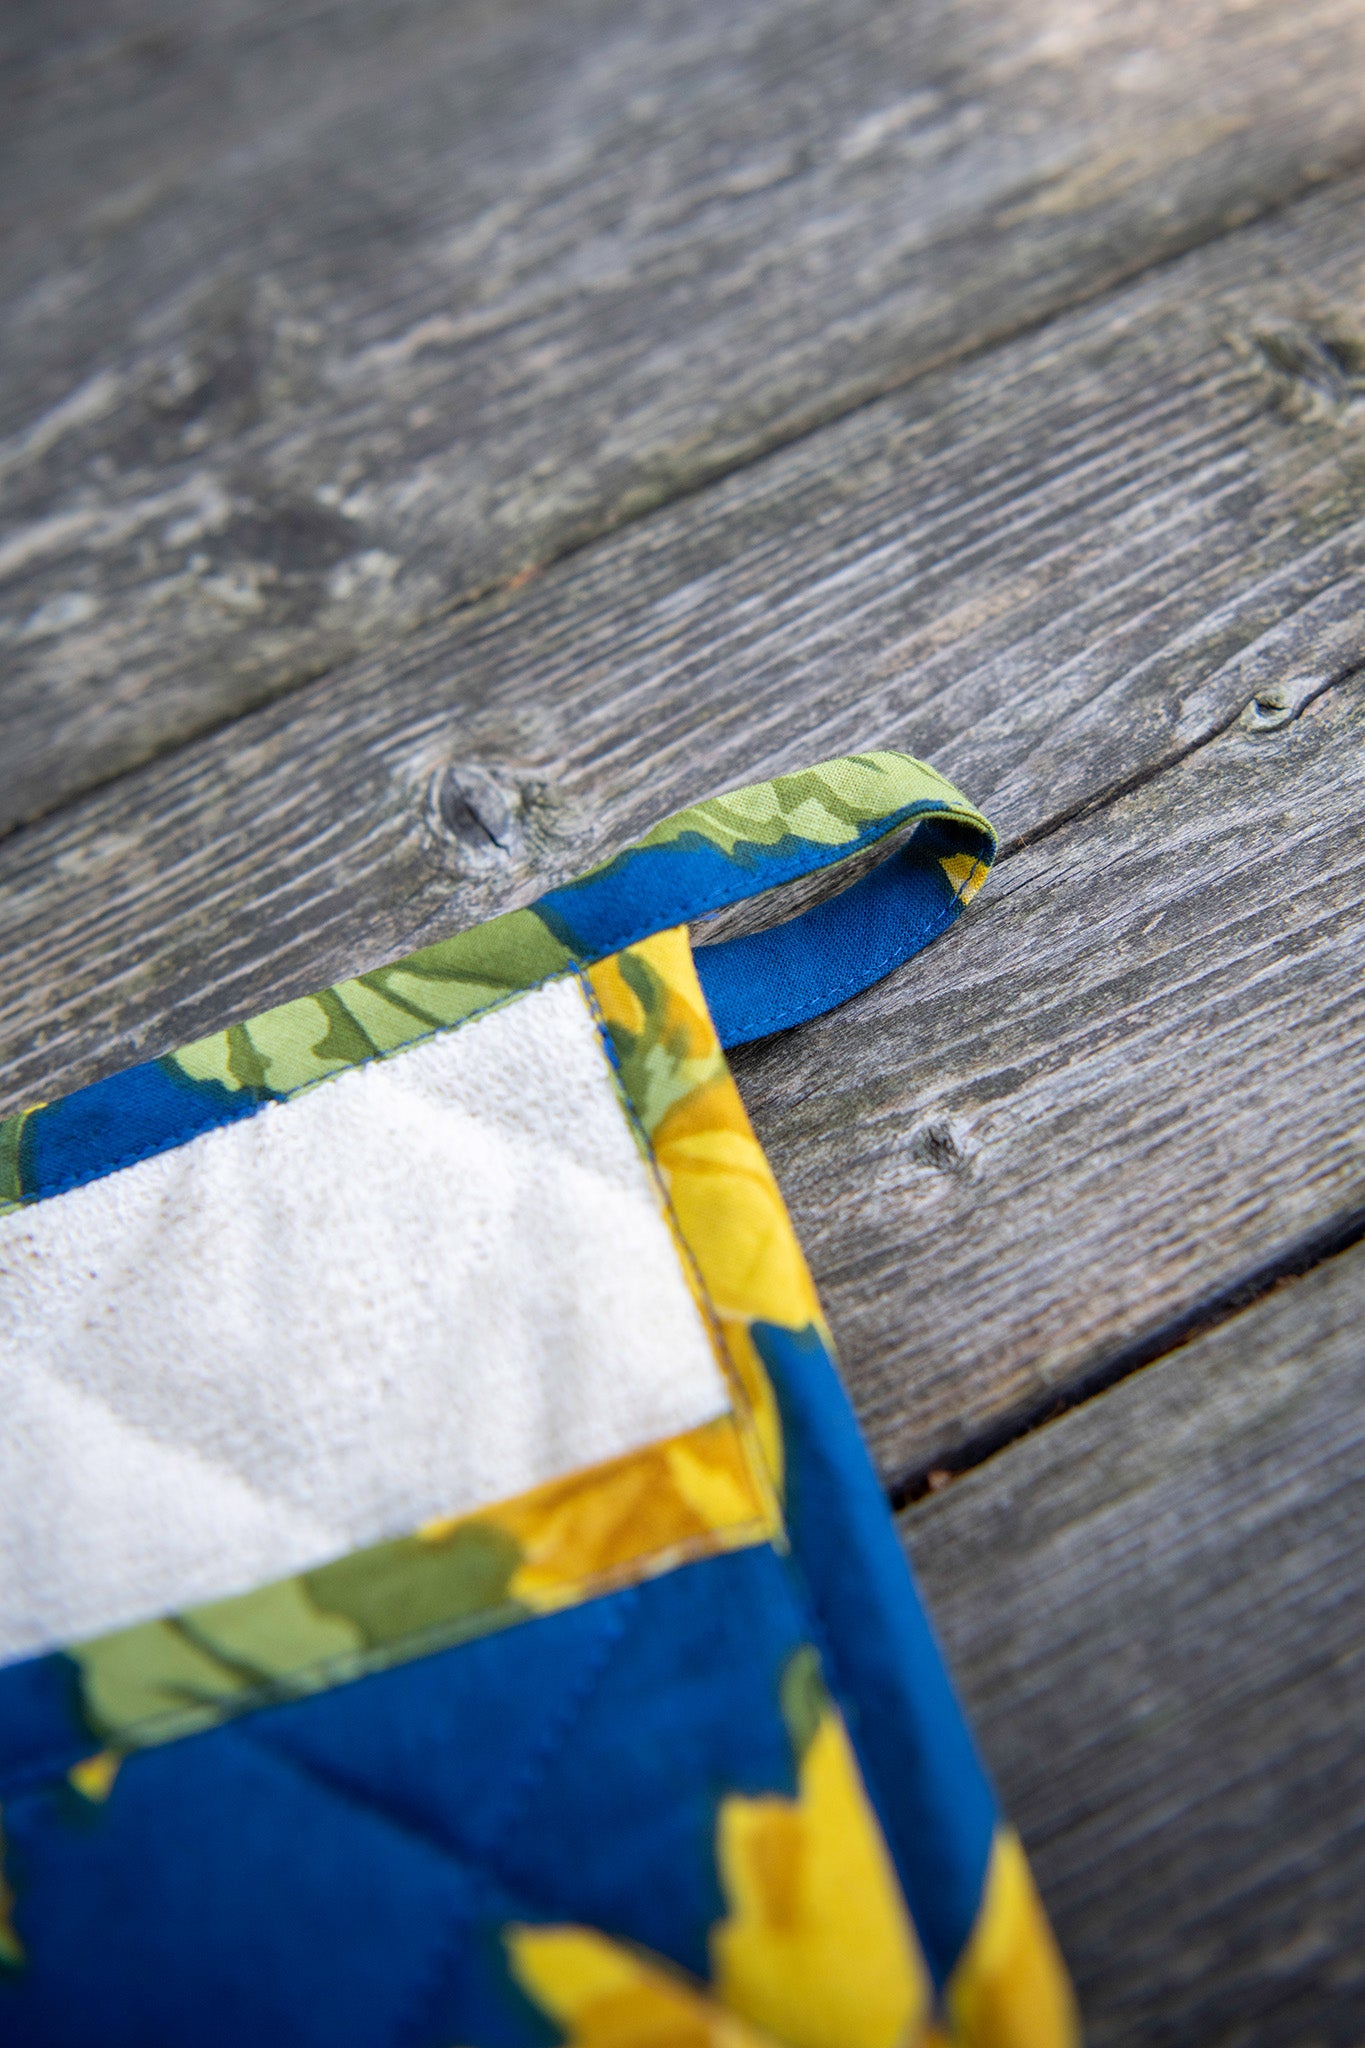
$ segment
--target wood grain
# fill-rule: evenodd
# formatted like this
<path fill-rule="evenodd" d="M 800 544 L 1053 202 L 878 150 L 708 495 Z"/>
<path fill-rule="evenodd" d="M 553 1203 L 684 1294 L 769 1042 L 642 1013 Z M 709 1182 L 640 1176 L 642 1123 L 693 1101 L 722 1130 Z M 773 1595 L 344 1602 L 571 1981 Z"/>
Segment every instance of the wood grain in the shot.
<path fill-rule="evenodd" d="M 1102 1374 L 1123 1348 L 1150 1341 L 1209 1299 L 1233 1291 L 1290 1248 L 1365 1210 L 1365 678 L 1320 695 L 1294 722 L 1268 733 L 1240 724 L 1143 788 L 1008 859 L 974 910 L 930 954 L 824 1020 L 733 1056 L 736 1072 L 807 1249 L 857 1405 L 886 1479 L 894 1486 Z"/>
<path fill-rule="evenodd" d="M 3 720 L 0 826 L 24 819 L 531 568 L 940 362 L 971 353 L 1343 170 L 1365 151 L 1365 18 L 1353 1 L 1101 0 L 1081 10 L 1049 0 L 678 0 L 509 0 L 331 0 L 283 11 L 258 1 L 64 0 L 7 15 L 0 271 Z"/>
<path fill-rule="evenodd" d="M 1309 2048 L 1354 2048 L 1365 2035 L 1365 1616 L 1360 1597 L 1365 1541 L 1359 1509 L 1365 1463 L 1365 1247 L 1357 1247 L 1018 1445 L 904 1515 L 902 1526 L 945 1647 L 1007 1807 L 1021 1828 L 1077 1982 L 1091 2048 Z"/>
<path fill-rule="evenodd" d="M 0 946 L 0 1108 L 49 1094 L 529 898 L 701 793 L 878 742 L 928 755 L 995 814 L 1009 857 L 952 937 L 835 1017 L 738 1054 L 735 1067 L 812 1259 L 872 1447 L 891 1486 L 989 1445 L 1365 1216 L 1365 683 L 1365 179 L 1365 16 L 1352 0 L 910 0 L 197 0 L 58 0 L 0 15 Z M 1100 2048 L 1356 2048 L 1365 2032 L 1360 1484 L 1365 1252 L 1357 1247 L 981 1464 L 902 1521 L 1004 1798 L 1027 1838 Z"/>
<path fill-rule="evenodd" d="M 564 563 L 519 593 L 421 633 L 118 783 L 0 846 L 0 1040 L 9 1105 L 52 1092 L 527 899 L 698 795 L 842 750 L 889 742 L 931 758 L 988 808 L 1011 843 L 1172 762 L 1244 712 L 1269 726 L 1365 653 L 1361 571 L 1365 419 L 1348 385 L 1334 397 L 1281 360 L 1292 340 L 1310 369 L 1325 334 L 1342 357 L 1365 316 L 1359 185 L 1315 199 L 982 360 L 934 376 Z"/>
<path fill-rule="evenodd" d="M 1365 289 L 1355 188 L 1322 196 L 986 360 L 940 374 L 584 554 L 511 599 L 447 624 L 150 767 L 0 846 L 9 1101 L 29 1100 L 525 898 L 703 790 L 883 739 L 931 756 L 992 811 L 1018 849 L 970 919 L 908 971 L 836 1017 L 740 1057 L 738 1072 L 805 1239 L 875 1451 L 892 1484 L 1029 1413 L 1365 1201 L 1361 1135 L 1361 731 L 1358 685 L 1333 679 L 1365 659 L 1361 582 L 1362 417 L 1347 374 L 1325 395 L 1302 366 L 1326 334 L 1342 364 Z"/>

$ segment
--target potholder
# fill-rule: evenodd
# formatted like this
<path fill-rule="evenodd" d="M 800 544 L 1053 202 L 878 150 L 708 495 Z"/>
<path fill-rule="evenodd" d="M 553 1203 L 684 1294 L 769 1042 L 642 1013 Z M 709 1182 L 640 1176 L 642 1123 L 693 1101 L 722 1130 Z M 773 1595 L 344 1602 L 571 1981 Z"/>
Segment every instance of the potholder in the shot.
<path fill-rule="evenodd" d="M 839 760 L 700 804 L 540 902 L 19 1116 L 0 1126 L 0 1823 L 0 2039 L 11 2048 L 477 2048 L 909 2048 L 1059 2048 L 1075 2039 L 1073 2005 L 1017 1839 L 998 1817 L 831 1362 L 829 1334 L 782 1202 L 721 1048 L 808 1018 L 887 972 L 957 917 L 995 851 L 987 822 L 935 772 L 898 753 Z M 851 859 L 861 879 L 787 922 L 692 952 L 689 920 Z M 905 843 L 865 874 L 864 849 L 909 829 Z"/>

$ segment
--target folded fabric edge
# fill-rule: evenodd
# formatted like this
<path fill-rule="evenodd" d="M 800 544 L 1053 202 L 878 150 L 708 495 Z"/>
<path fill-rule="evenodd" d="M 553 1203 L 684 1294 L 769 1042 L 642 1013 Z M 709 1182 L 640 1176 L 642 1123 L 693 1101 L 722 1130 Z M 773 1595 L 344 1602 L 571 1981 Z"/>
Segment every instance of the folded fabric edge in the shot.
<path fill-rule="evenodd" d="M 602 1595 L 721 1552 L 782 1541 L 769 1494 L 754 1487 L 748 1449 L 734 1413 L 469 1514 L 430 1522 L 409 1536 L 374 1545 L 270 1584 L 0 1668 L 0 1728 L 9 1723 L 10 1754 L 0 1760 L 0 1797 L 10 1797 L 17 1785 L 70 1775 L 78 1789 L 101 1778 L 89 1761 L 181 1739 L 249 1711 L 312 1694 Z"/>
<path fill-rule="evenodd" d="M 0 1213 L 60 1194 L 319 1084 L 352 1067 L 388 1057 L 671 927 L 822 868 L 837 867 L 912 820 L 940 820 L 958 834 L 953 851 L 927 865 L 949 888 L 946 915 L 967 899 L 993 857 L 995 842 L 989 823 L 937 772 L 909 756 L 888 751 L 847 757 L 727 793 L 668 818 L 611 860 L 526 907 L 305 997 L 299 997 L 158 1058 L 0 1120 Z M 801 1015 L 839 1000 L 836 982 L 820 969 L 829 994 Z M 934 935 L 921 918 L 921 942 Z M 903 872 L 904 852 L 890 865 Z"/>
<path fill-rule="evenodd" d="M 681 928 L 643 941 L 588 972 L 623 1091 L 653 1159 L 677 1230 L 726 1343 L 783 1504 L 786 1565 L 899 1881 L 932 1987 L 936 2017 L 922 2036 L 925 2045 L 1000 2048 L 1026 2039 L 1032 2048 L 1073 2048 L 1080 2035 L 1070 1986 L 1017 1837 L 1003 1821 L 930 1629 L 833 1359 L 833 1347 L 795 1230 L 724 1058 L 687 931 Z"/>
<path fill-rule="evenodd" d="M 697 948 L 695 965 L 722 1046 L 731 1047 L 801 1024 L 838 1006 L 893 971 L 947 930 L 974 896 L 988 873 L 990 851 L 975 830 L 940 816 L 921 820 L 907 843 L 851 885 L 790 920 L 741 937 Z"/>

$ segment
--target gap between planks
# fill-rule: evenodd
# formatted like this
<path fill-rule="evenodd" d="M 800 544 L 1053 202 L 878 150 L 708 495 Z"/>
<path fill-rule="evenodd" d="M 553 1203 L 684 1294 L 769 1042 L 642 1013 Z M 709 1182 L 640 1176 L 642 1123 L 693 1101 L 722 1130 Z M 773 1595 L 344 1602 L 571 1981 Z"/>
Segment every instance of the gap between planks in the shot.
<path fill-rule="evenodd" d="M 931 354 L 899 374 L 890 371 L 823 407 L 814 406 L 727 460 L 718 460 L 689 479 L 672 481 L 654 497 L 641 497 L 548 547 L 532 561 L 442 603 L 402 619 L 396 626 L 394 645 L 426 625 L 478 611 L 516 594 L 534 579 L 596 547 L 609 538 L 767 461 L 940 371 L 973 365 L 1020 341 L 1042 335 L 1075 312 L 1133 284 L 1157 276 L 1186 257 L 1244 229 L 1271 222 L 1309 195 L 1346 180 L 1365 167 L 1364 150 L 1340 164 L 1332 176 L 1306 179 L 1276 198 L 1202 234 L 1196 233 L 1126 267 L 1118 267 L 1043 310 L 972 341 Z M 354 651 L 348 648 L 312 667 L 304 666 L 264 697 L 249 697 L 222 715 L 169 738 L 104 774 L 98 766 L 50 804 L 0 820 L 0 838 L 57 814 L 83 797 L 195 740 L 225 731 L 269 702 L 329 683 Z"/>
<path fill-rule="evenodd" d="M 896 1513 L 946 1489 L 949 1485 L 1075 1410 L 1095 1401 L 1137 1373 L 1169 1357 L 1271 1295 L 1290 1285 L 1365 1240 L 1364 1207 L 1332 1219 L 1301 1241 L 1283 1248 L 1257 1269 L 1180 1312 L 1172 1321 L 1119 1348 L 1100 1364 L 1029 1409 L 1006 1416 L 991 1429 L 969 1439 L 940 1462 L 904 1472 L 886 1491 L 889 1505 Z"/>
<path fill-rule="evenodd" d="M 6 287 L 19 433 L 8 449 L 23 565 L 11 590 L 10 817 L 32 816 L 106 778 L 489 589 L 508 590 L 550 560 L 947 361 L 968 361 L 1000 335 L 1023 336 L 1089 297 L 1340 176 L 1365 150 L 1361 21 L 1343 0 L 1304 0 L 1290 29 L 1274 0 L 1190 0 L 1173 31 L 1163 5 L 1101 2 L 1067 35 L 1029 0 L 924 0 L 913 14 L 869 0 L 794 10 L 780 0 L 700 1 L 644 21 L 592 0 L 550 11 L 465 5 L 450 15 L 409 0 L 383 13 L 339 4 L 311 43 L 307 20 L 168 15 L 156 64 L 137 68 L 138 34 L 83 48 L 60 97 L 27 93 L 11 122 L 13 251 Z M 115 17 L 144 31 L 167 11 L 143 0 Z"/>
<path fill-rule="evenodd" d="M 1097 2048 L 1185 2048 L 1354 2048 L 1365 2036 L 1365 1773 L 1358 1733 L 1365 1700 L 1359 1497 L 1365 1474 L 1365 1247 L 1358 1243 L 906 1513 L 900 1527 L 1009 1816 L 1020 1826 L 1079 1991 L 1088 2040 Z"/>
<path fill-rule="evenodd" d="M 1010 889 L 984 893 L 970 917 L 887 982 L 800 1030 L 731 1054 L 748 1106 L 794 1214 L 837 1339 L 847 1381 L 889 1490 L 901 1499 L 1167 1349 L 1178 1335 L 1356 1232 L 1365 1204 L 1365 998 L 1355 960 L 1365 939 L 1365 852 L 1356 829 L 1365 752 L 1365 689 L 1353 681 L 1319 695 L 1299 719 L 1267 735 L 1240 725 L 1148 785 L 1014 857 Z"/>

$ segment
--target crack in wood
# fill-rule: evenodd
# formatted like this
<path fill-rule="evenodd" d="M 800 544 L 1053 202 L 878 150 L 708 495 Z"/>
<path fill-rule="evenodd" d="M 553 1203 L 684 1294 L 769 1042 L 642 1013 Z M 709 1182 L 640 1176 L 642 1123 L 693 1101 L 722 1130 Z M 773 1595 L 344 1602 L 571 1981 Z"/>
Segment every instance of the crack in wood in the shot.
<path fill-rule="evenodd" d="M 1176 44 L 1112 0 L 1093 9 L 1082 45 L 1041 31 L 1033 8 L 963 0 L 904 36 L 895 10 L 875 0 L 796 20 L 775 0 L 667 17 L 645 34 L 602 0 L 583 0 L 574 21 L 475 6 L 454 23 L 425 6 L 337 7 L 337 35 L 288 10 L 278 39 L 200 9 L 163 67 L 96 86 L 78 53 L 47 62 L 48 91 L 16 102 L 7 288 L 15 433 L 5 451 L 17 564 L 0 625 L 10 636 L 6 820 L 56 815 L 67 798 L 230 725 L 243 710 L 326 679 L 374 648 L 401 662 L 433 622 L 471 616 L 604 539 L 659 519 L 952 365 L 984 364 L 1127 287 L 1337 187 L 1365 158 L 1359 23 L 1340 0 L 1304 0 L 1288 70 L 1279 9 L 1191 0 Z M 1323 381 L 1350 375 L 1335 329 L 1309 321 L 1295 360 Z M 1262 372 L 1280 375 L 1303 314 L 1259 308 Z"/>
<path fill-rule="evenodd" d="M 1065 1388 L 1019 1407 L 926 1465 L 908 1468 L 883 1487 L 889 1502 L 896 1512 L 945 1489 L 948 1484 L 1174 1352 L 1365 1239 L 1365 1208 L 1357 1208 L 1317 1228 L 1245 1274 L 1194 1303 L 1159 1326 L 1081 1369 Z"/>
<path fill-rule="evenodd" d="M 906 371 L 869 382 L 828 408 L 810 408 L 779 431 L 757 437 L 740 455 L 699 468 L 693 478 L 677 477 L 654 493 L 644 493 L 618 511 L 582 525 L 553 548 L 507 573 L 406 619 L 390 650 L 397 660 L 404 644 L 438 621 L 451 621 L 505 601 L 551 569 L 568 563 L 621 534 L 762 464 L 943 370 L 968 367 L 1018 342 L 1042 335 L 1077 311 L 1168 269 L 1190 255 L 1283 214 L 1312 194 L 1349 179 L 1365 166 L 1365 149 L 1337 166 L 1330 177 L 1310 178 L 1256 210 L 1174 243 L 1145 260 L 1117 268 L 1034 316 L 999 328 L 975 342 L 927 356 Z M 192 743 L 226 731 L 271 702 L 328 684 L 347 664 L 345 656 L 327 662 L 304 661 L 268 689 L 244 697 L 230 714 L 201 723 L 164 744 L 150 747 L 137 761 L 104 775 L 94 772 L 66 798 L 9 819 L 0 814 L 0 838 L 59 814 L 68 804 Z M 1269 366 L 1283 373 L 1292 357 L 1294 377 L 1308 377 L 1304 350 L 1278 335 L 1255 337 Z M 1312 363 L 1335 364 L 1338 394 L 1344 372 L 1325 344 L 1319 344 Z M 1031 841 L 1024 836 L 1002 846 L 1000 859 Z M 1132 782 L 1114 788 L 1113 797 L 1141 785 Z M 1177 752 L 1166 766 L 1185 757 Z"/>
<path fill-rule="evenodd" d="M 1365 2037 L 1365 1785 L 1359 1730 L 1365 1710 L 1361 1497 L 1365 1469 L 1365 1248 L 1357 1244 L 1294 1280 L 904 1514 L 899 1525 L 991 1771 L 1022 1834 L 1077 1985 L 1090 2048 L 1308 2048 L 1350 2048 Z"/>
<path fill-rule="evenodd" d="M 1213 728 L 1068 810 L 1048 816 L 1001 842 L 996 864 L 998 868 L 1026 850 L 1051 838 L 1068 826 L 1091 817 L 1157 781 L 1210 746 L 1239 724 L 1247 731 L 1267 733 L 1282 730 L 1296 722 L 1306 709 L 1331 691 L 1365 673 L 1365 663 L 1352 660 L 1329 677 L 1297 693 L 1287 684 L 1264 684 L 1242 707 L 1234 708 Z M 999 901 L 1002 892 L 992 892 Z"/>

